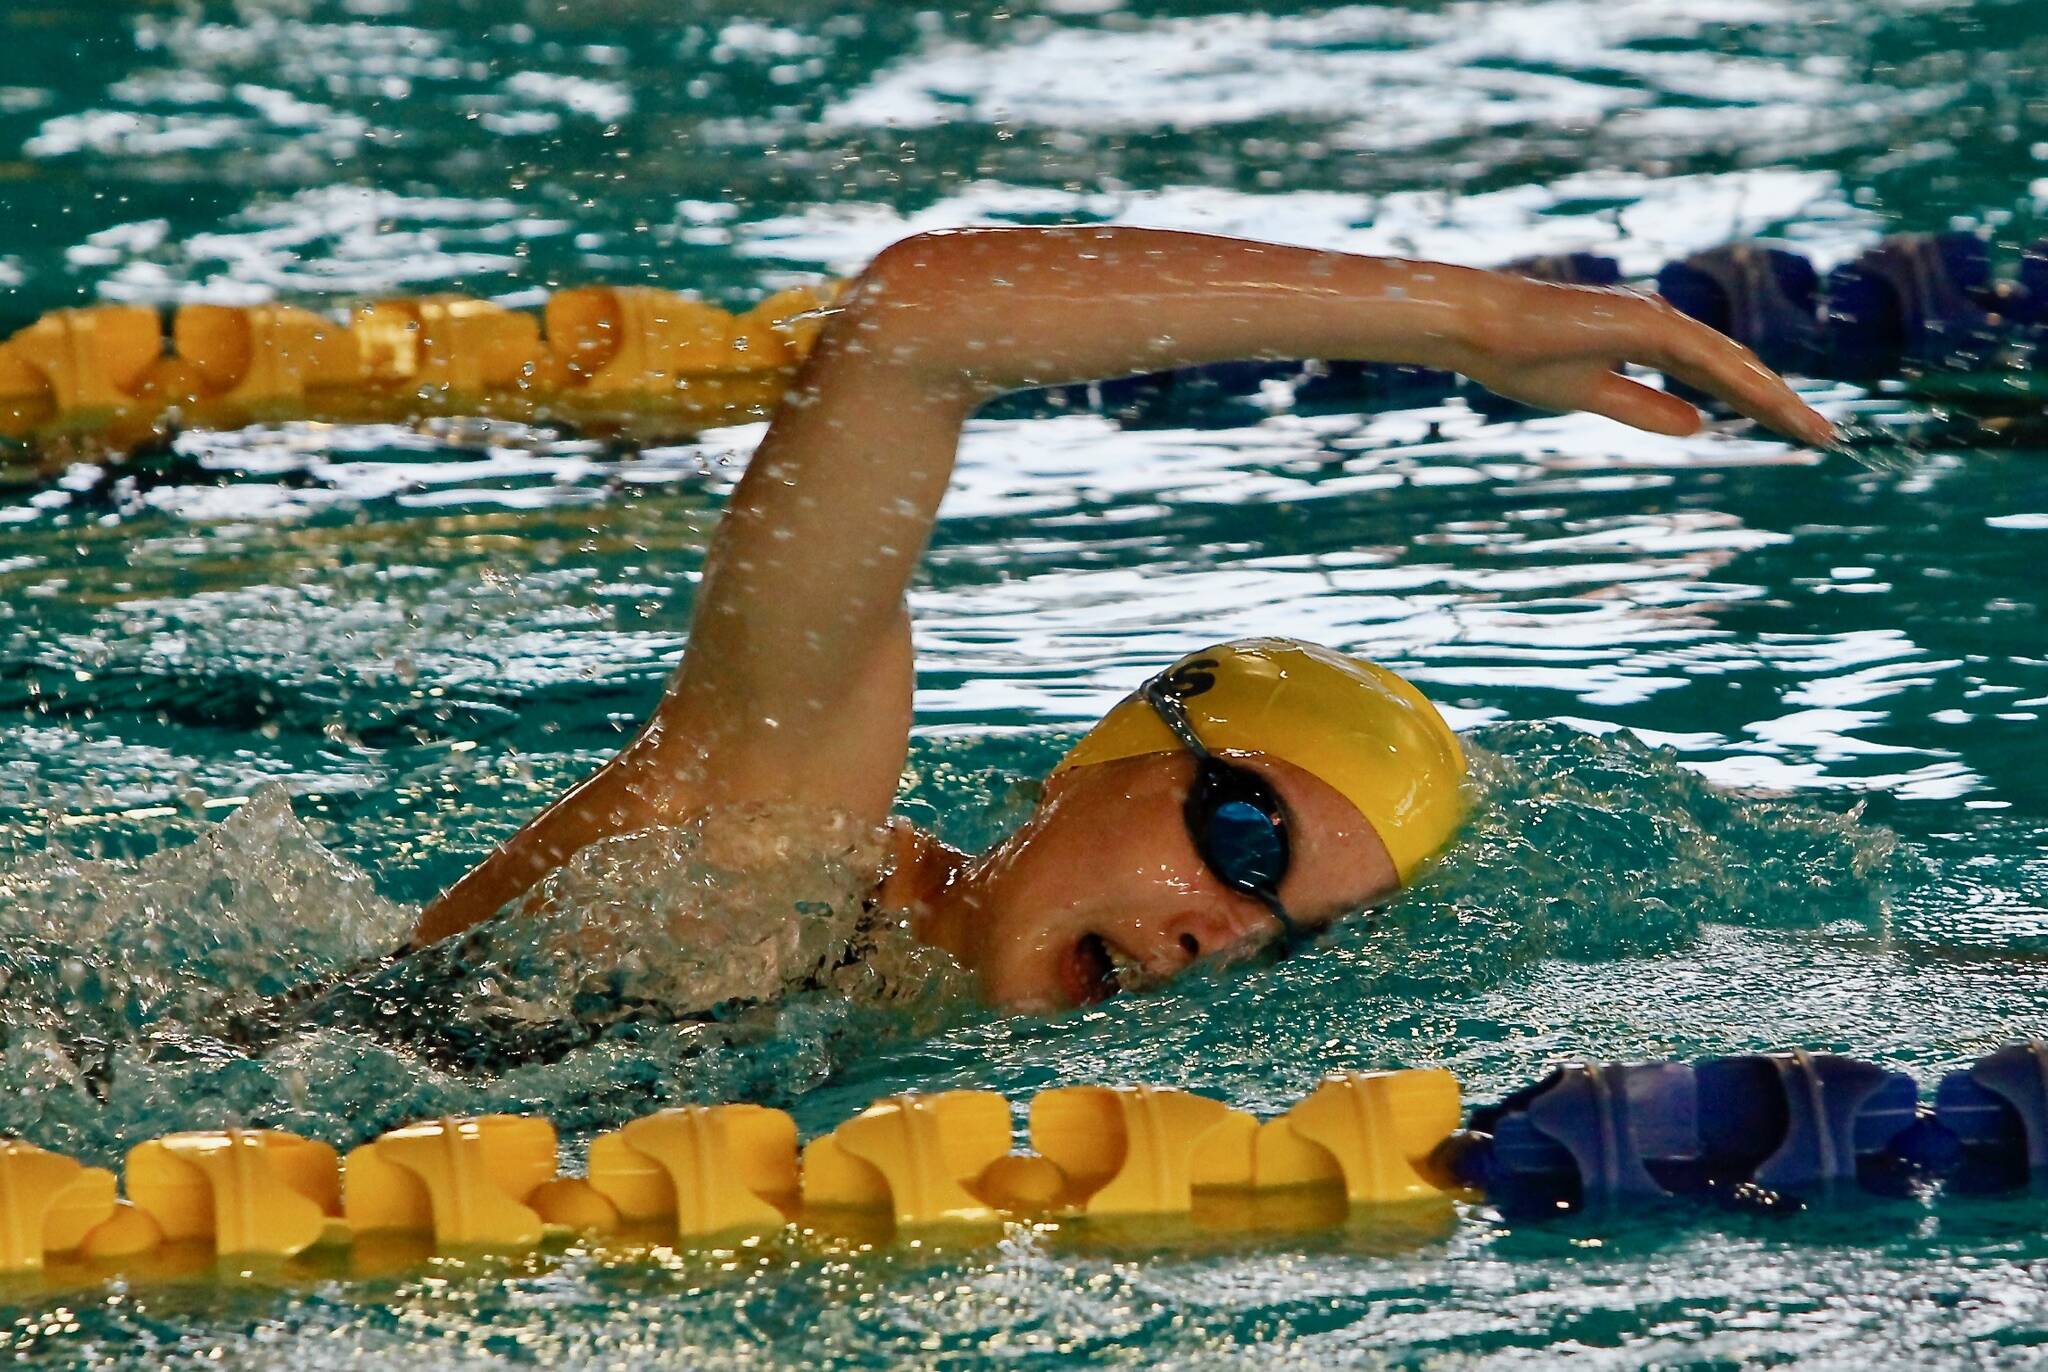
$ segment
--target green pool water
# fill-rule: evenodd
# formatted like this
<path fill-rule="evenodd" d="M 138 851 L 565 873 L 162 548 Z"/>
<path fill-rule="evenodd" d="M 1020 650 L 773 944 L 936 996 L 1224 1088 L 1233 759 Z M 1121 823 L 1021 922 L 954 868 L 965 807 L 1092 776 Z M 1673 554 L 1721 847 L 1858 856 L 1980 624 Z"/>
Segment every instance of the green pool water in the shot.
<path fill-rule="evenodd" d="M 1271 1113 L 1334 1067 L 1448 1065 L 1485 1101 L 1561 1062 L 1803 1046 L 1863 1054 L 1933 1079 L 2004 1041 L 2048 1028 L 2048 651 L 2042 613 L 2048 473 L 2038 450 L 1878 442 L 1873 466 L 1791 450 L 1740 427 L 1675 442 L 1576 417 L 1487 422 L 1460 404 L 1365 416 L 1304 409 L 1280 392 L 1228 423 L 1130 428 L 1087 413 L 978 421 L 918 589 L 919 723 L 902 809 L 964 844 L 1002 832 L 1072 733 L 1160 662 L 1224 636 L 1285 632 L 1371 653 L 1420 681 L 1473 743 L 1486 794 L 1468 837 L 1418 891 L 1286 964 L 1229 969 L 1052 1021 L 979 1011 L 914 962 L 709 1026 L 626 1026 L 542 1064 L 456 1072 L 361 1022 L 316 1027 L 253 1059 L 218 1038 L 219 1006 L 387 946 L 413 907 L 624 738 L 680 651 L 706 537 L 755 429 L 639 453 L 504 427 L 311 428 L 183 437 L 171 453 L 0 492 L 0 1129 L 101 1162 L 171 1128 L 273 1124 L 346 1145 L 425 1112 L 514 1108 L 555 1118 L 573 1161 L 591 1133 L 670 1102 L 746 1098 L 785 1106 L 813 1133 L 891 1090 L 1134 1081 L 1184 1085 Z M 86 300 L 349 300 L 448 289 L 530 304 L 555 285 L 653 281 L 735 304 L 838 270 L 906 231 L 961 223 L 1115 219 L 1491 264 L 1534 251 L 1597 249 L 1642 277 L 1677 252 L 1762 234 L 1833 264 L 1889 230 L 1982 226 L 2013 248 L 2041 231 L 2048 10 L 1992 0 L 1521 0 L 1342 7 L 1056 0 L 970 8 L 347 0 L 68 4 L 22 0 L 0 11 L 0 324 Z M 531 1257 L 58 1278 L 0 1288 L 0 1350 L 45 1366 L 1433 1367 L 2035 1366 L 2048 1328 L 2048 1212 L 2036 1198 L 1842 1197 L 1786 1217 L 1687 1206 L 1523 1224 L 1476 1204 L 1291 1231 L 1053 1228 L 879 1245 L 794 1234 L 715 1254 L 554 1251 Z M 444 1003 L 542 1003 L 573 968 L 512 946 Z M 1815 384 L 1822 408 L 1878 431 L 1917 433 L 1927 409 L 1910 396 Z M 731 899 L 733 929 L 779 920 L 830 873 Z"/>

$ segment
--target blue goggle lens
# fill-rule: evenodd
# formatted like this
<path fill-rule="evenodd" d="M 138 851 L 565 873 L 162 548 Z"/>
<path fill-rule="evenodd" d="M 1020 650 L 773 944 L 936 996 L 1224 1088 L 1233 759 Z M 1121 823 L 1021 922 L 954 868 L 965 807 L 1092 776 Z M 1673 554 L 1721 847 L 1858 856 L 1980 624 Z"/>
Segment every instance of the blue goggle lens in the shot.
<path fill-rule="evenodd" d="M 1276 822 L 1274 813 L 1249 800 L 1235 799 L 1216 804 L 1207 814 L 1200 833 L 1202 858 L 1225 884 L 1246 893 L 1269 893 L 1275 891 L 1288 869 L 1289 851 L 1284 832 Z"/>

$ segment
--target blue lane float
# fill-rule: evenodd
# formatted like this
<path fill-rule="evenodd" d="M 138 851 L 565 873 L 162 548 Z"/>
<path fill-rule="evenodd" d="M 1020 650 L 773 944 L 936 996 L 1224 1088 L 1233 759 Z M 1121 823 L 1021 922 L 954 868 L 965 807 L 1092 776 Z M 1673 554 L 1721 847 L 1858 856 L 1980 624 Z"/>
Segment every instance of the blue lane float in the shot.
<path fill-rule="evenodd" d="M 1475 1111 L 1469 1130 L 1491 1138 L 1470 1151 L 1461 1175 L 1503 1206 L 1515 1210 L 1569 1209 L 1592 1203 L 1613 1204 L 1671 1194 L 1680 1188 L 1671 1170 L 1696 1162 L 1698 1155 L 1697 1091 L 1692 1067 L 1678 1062 L 1567 1065 L 1493 1106 Z"/>
<path fill-rule="evenodd" d="M 1973 233 L 1954 232 L 1891 237 L 1830 273 L 1826 294 L 1829 374 L 1844 380 L 1874 380 L 1904 369 L 1919 371 L 1973 371 L 1989 366 L 2014 334 L 2013 324 L 1994 284 L 1988 244 Z"/>
<path fill-rule="evenodd" d="M 1751 1185 L 1773 1193 L 1790 1193 L 1859 1179 L 1870 1160 L 1886 1156 L 1896 1138 L 1915 1123 L 1918 1116 L 1917 1086 L 1911 1077 L 1845 1056 L 1796 1052 L 1708 1059 L 1696 1068 L 1701 1098 L 1702 1148 L 1709 1170 L 1721 1184 Z"/>
<path fill-rule="evenodd" d="M 2025 1184 L 2030 1174 L 2048 1167 L 2048 1042 L 2037 1039 L 2003 1048 L 1942 1079 L 1934 1095 L 1933 1120 L 1939 1130 L 1920 1140 L 1914 1161 L 1948 1174 L 1957 1189 L 1976 1192 L 2009 1190 Z"/>
<path fill-rule="evenodd" d="M 1909 1075 L 1850 1057 L 1801 1051 L 1708 1058 L 1695 1063 L 1661 1062 L 1570 1065 L 1472 1115 L 1452 1162 L 1459 1179 L 1507 1210 L 1523 1213 L 1622 1206 L 1662 1197 L 1703 1196 L 1738 1205 L 1778 1208 L 1842 1187 L 1891 1194 L 1913 1178 L 1944 1178 L 1968 1193 L 2017 1189 L 2048 1164 L 2048 1042 L 2034 1040 L 2000 1050 L 1943 1079 L 1930 1107 Z"/>
<path fill-rule="evenodd" d="M 1736 244 L 1713 249 L 1666 265 L 1656 276 L 1656 289 L 1675 307 L 1754 350 L 1766 364 L 1784 373 L 1811 375 L 1822 369 L 1826 358 L 1819 273 L 1806 259 L 1790 251 L 1753 244 Z"/>

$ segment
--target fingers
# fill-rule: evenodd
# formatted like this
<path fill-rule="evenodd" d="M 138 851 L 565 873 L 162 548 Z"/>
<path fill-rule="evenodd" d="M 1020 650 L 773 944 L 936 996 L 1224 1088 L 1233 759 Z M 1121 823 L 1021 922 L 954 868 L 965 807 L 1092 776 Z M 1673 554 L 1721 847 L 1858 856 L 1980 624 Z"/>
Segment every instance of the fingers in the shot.
<path fill-rule="evenodd" d="M 1826 447 L 1838 441 L 1830 423 L 1805 403 L 1779 375 L 1763 364 L 1749 349 L 1658 300 L 1644 298 L 1638 324 L 1642 347 L 1628 349 L 1626 360 L 1650 366 L 1698 390 L 1713 394 L 1741 413 L 1803 443 Z"/>
<path fill-rule="evenodd" d="M 1539 409 L 1559 412 L 1580 411 L 1597 414 L 1646 431 L 1683 437 L 1699 431 L 1702 420 L 1697 410 L 1682 399 L 1633 380 L 1599 363 L 1572 362 L 1473 378 L 1496 393 Z"/>
<path fill-rule="evenodd" d="M 1475 345 L 1477 354 L 1465 367 L 1468 374 L 1502 393 L 1543 406 L 1586 409 L 1653 432 L 1686 435 L 1699 428 L 1699 414 L 1682 400 L 1612 375 L 1606 370 L 1621 361 L 1649 367 L 1725 402 L 1735 410 L 1800 443 L 1833 448 L 1839 442 L 1831 425 L 1746 347 L 1676 310 L 1659 297 L 1611 288 L 1600 289 L 1519 281 L 1505 288 L 1515 326 Z M 1576 374 L 1588 364 L 1599 368 L 1599 380 Z"/>
<path fill-rule="evenodd" d="M 1675 396 L 1612 372 L 1604 372 L 1578 404 L 1579 408 L 1649 432 L 1680 437 L 1696 433 L 1701 426 L 1701 416 L 1694 406 Z"/>

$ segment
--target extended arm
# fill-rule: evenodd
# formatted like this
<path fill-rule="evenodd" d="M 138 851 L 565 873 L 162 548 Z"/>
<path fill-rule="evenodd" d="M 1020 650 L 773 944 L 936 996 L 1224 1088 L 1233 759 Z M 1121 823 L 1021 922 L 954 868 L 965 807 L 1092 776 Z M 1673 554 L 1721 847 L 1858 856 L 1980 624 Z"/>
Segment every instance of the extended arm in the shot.
<path fill-rule="evenodd" d="M 1614 373 L 1624 360 L 1657 368 L 1794 437 L 1826 443 L 1829 427 L 1745 349 L 1646 296 L 1554 286 L 1467 268 L 1347 255 L 1166 231 L 1102 228 L 974 230 L 919 236 L 890 247 L 856 280 L 826 328 L 740 482 L 712 545 L 684 658 L 652 720 L 623 753 L 514 837 L 423 914 L 415 941 L 435 940 L 486 917 L 590 840 L 710 807 L 769 802 L 833 811 L 876 825 L 888 814 L 907 748 L 913 668 L 902 599 L 935 523 L 964 420 L 986 399 L 1008 390 L 1234 359 L 1307 357 L 1413 363 L 1463 372 L 1491 389 L 1553 409 L 1587 409 L 1655 432 L 1691 433 L 1700 421 L 1691 405 Z"/>

